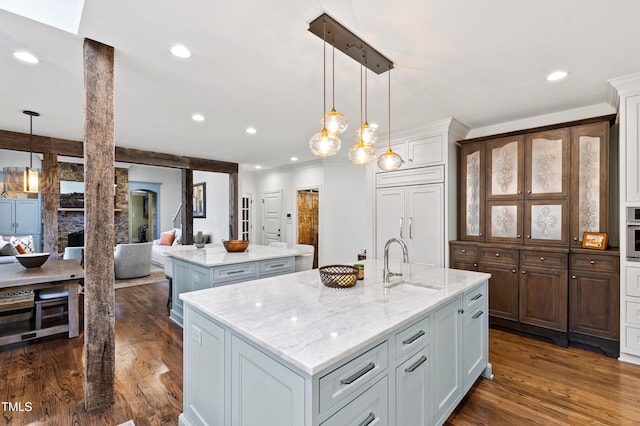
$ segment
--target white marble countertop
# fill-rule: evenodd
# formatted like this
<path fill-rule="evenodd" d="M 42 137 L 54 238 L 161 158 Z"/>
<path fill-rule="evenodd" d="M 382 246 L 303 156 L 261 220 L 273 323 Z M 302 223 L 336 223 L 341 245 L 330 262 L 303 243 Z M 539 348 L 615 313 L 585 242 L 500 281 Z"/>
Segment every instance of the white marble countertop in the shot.
<path fill-rule="evenodd" d="M 222 245 L 192 250 L 173 250 L 166 252 L 167 255 L 177 259 L 180 259 L 203 266 L 209 267 L 249 262 L 296 256 L 299 252 L 293 249 L 272 247 L 259 245 L 250 244 L 245 252 L 235 253 L 228 253 Z"/>
<path fill-rule="evenodd" d="M 229 327 L 243 337 L 265 348 L 310 375 L 315 374 L 368 345 L 392 331 L 409 324 L 463 291 L 489 278 L 490 274 L 404 264 L 405 278 L 435 287 L 431 288 L 402 284 L 387 289 L 382 283 L 383 262 L 379 259 L 357 262 L 365 264 L 365 279 L 350 288 L 336 289 L 321 284 L 318 269 L 215 288 L 181 294 L 180 299 L 214 320 Z M 392 271 L 398 271 L 400 267 L 398 262 L 390 262 Z"/>

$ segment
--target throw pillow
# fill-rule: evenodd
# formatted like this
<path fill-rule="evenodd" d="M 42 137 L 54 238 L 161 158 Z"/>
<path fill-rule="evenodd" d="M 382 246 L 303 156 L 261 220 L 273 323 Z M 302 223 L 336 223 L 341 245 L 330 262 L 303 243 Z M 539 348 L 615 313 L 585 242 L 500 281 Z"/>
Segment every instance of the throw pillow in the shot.
<path fill-rule="evenodd" d="M 173 243 L 175 236 L 173 233 L 163 233 L 162 235 L 161 233 L 161 238 L 159 244 L 160 245 L 164 245 L 169 246 Z"/>
<path fill-rule="evenodd" d="M 19 244 L 18 243 L 15 247 L 16 250 L 18 254 L 27 254 L 26 250 Z"/>
<path fill-rule="evenodd" d="M 0 256 L 14 256 L 20 253 L 18 251 L 9 241 L 4 241 L 0 240 Z"/>
<path fill-rule="evenodd" d="M 22 246 L 25 252 L 25 253 L 22 254 L 34 253 L 35 252 L 34 247 L 33 237 L 30 235 L 26 236 L 20 237 L 12 237 L 10 243 L 15 246 L 14 247 L 18 245 Z"/>

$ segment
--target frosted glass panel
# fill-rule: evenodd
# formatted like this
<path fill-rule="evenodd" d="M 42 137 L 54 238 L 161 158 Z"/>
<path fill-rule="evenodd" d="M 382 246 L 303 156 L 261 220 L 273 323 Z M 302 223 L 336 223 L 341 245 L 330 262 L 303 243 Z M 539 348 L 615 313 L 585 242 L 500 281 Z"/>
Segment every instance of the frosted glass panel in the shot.
<path fill-rule="evenodd" d="M 562 192 L 562 140 L 532 139 L 532 167 L 531 174 L 532 186 L 531 190 L 533 194 L 546 193 L 558 193 Z"/>
<path fill-rule="evenodd" d="M 491 213 L 491 224 L 492 222 L 491 233 L 491 237 L 502 237 L 517 238 L 517 206 L 492 206 Z"/>
<path fill-rule="evenodd" d="M 581 136 L 579 140 L 580 163 L 579 167 L 579 229 L 580 241 L 584 232 L 599 232 L 600 222 L 600 171 L 600 138 L 587 136 Z"/>
<path fill-rule="evenodd" d="M 562 205 L 531 205 L 531 228 L 530 232 L 533 239 L 561 240 L 562 236 Z"/>
<path fill-rule="evenodd" d="M 480 209 L 479 205 L 480 201 L 480 154 L 479 150 L 467 155 L 467 177 L 466 200 L 466 234 L 470 236 L 480 236 Z"/>
<path fill-rule="evenodd" d="M 491 195 L 513 195 L 517 194 L 518 158 L 518 141 L 513 141 L 501 147 L 492 149 L 492 173 Z"/>

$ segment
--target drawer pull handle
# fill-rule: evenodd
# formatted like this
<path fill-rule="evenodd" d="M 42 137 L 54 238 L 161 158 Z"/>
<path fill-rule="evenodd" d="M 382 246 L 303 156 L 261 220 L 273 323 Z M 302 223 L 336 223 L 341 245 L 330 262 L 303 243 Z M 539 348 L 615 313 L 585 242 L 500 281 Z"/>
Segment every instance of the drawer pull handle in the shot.
<path fill-rule="evenodd" d="M 496 257 L 500 257 L 500 253 L 496 253 L 495 255 Z"/>
<path fill-rule="evenodd" d="M 414 363 L 414 364 L 409 367 L 405 368 L 405 372 L 411 373 L 412 372 L 413 372 L 421 365 L 427 360 L 427 357 L 423 355 Z"/>
<path fill-rule="evenodd" d="M 516 237 L 519 239 L 520 237 L 521 239 L 521 235 L 519 233 Z"/>
<path fill-rule="evenodd" d="M 520 272 L 523 274 L 527 273 L 523 270 Z"/>
<path fill-rule="evenodd" d="M 480 311 L 478 312 L 472 316 L 472 319 L 476 319 L 480 317 L 483 313 L 483 311 Z"/>
<path fill-rule="evenodd" d="M 462 249 L 462 251 L 461 249 L 462 253 L 466 253 L 466 249 Z"/>
<path fill-rule="evenodd" d="M 546 259 L 544 257 L 540 257 L 540 260 L 543 261 Z"/>
<path fill-rule="evenodd" d="M 531 239 L 531 236 L 529 235 L 527 235 L 527 239 Z"/>
<path fill-rule="evenodd" d="M 240 273 L 247 272 L 244 270 L 234 270 L 236 271 L 231 271 L 227 272 L 227 275 L 231 275 Z"/>
<path fill-rule="evenodd" d="M 376 418 L 374 413 L 372 412 L 370 412 L 366 419 L 365 419 L 357 426 L 367 426 L 373 422 Z"/>
<path fill-rule="evenodd" d="M 284 267 L 286 265 L 284 264 L 279 264 L 275 265 L 270 265 L 270 268 Z"/>
<path fill-rule="evenodd" d="M 480 299 L 482 297 L 482 293 L 480 293 L 471 298 L 472 302 L 473 301 Z"/>
<path fill-rule="evenodd" d="M 576 276 L 574 275 L 573 274 L 571 278 L 573 279 L 576 279 Z"/>
<path fill-rule="evenodd" d="M 420 331 L 411 337 L 403 341 L 402 343 L 406 345 L 411 344 L 421 337 L 425 335 L 425 331 L 421 330 Z"/>
<path fill-rule="evenodd" d="M 512 269 L 512 273 L 516 273 L 516 270 L 514 269 Z"/>
<path fill-rule="evenodd" d="M 351 384 L 375 368 L 375 364 L 371 361 L 369 364 L 362 369 L 351 376 L 345 379 L 342 379 L 339 383 L 347 385 Z"/>
<path fill-rule="evenodd" d="M 590 264 L 594 265 L 596 263 L 595 260 L 591 260 L 590 263 Z"/>
<path fill-rule="evenodd" d="M 473 267 L 478 267 L 478 265 L 479 264 L 475 263 L 474 262 Z"/>
<path fill-rule="evenodd" d="M 573 239 L 574 241 L 578 241 L 578 237 L 574 237 Z"/>

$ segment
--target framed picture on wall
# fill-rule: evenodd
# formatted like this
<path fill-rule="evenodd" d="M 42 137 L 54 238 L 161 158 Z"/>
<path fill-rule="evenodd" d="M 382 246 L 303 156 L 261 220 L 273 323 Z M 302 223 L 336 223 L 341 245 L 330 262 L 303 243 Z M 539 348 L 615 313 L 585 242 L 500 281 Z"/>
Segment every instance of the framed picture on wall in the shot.
<path fill-rule="evenodd" d="M 206 182 L 195 184 L 193 186 L 193 218 L 206 218 Z"/>

